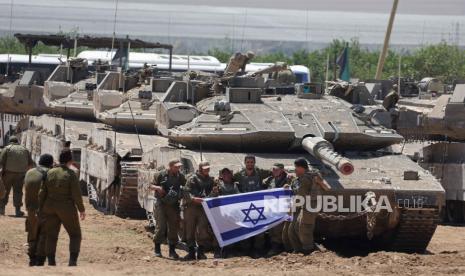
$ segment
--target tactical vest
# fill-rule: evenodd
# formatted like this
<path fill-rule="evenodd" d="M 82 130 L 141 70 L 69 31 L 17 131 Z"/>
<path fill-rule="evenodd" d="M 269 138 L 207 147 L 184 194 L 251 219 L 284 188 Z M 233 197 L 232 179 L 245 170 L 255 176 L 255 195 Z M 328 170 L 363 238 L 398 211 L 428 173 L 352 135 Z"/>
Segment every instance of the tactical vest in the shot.
<path fill-rule="evenodd" d="M 240 189 L 242 193 L 252 192 L 262 190 L 262 181 L 259 172 L 256 170 L 254 170 L 254 174 L 250 176 L 247 175 L 245 170 L 244 169 L 241 173 L 241 178 L 240 176 L 239 183 Z"/>
<path fill-rule="evenodd" d="M 165 191 L 165 196 L 160 199 L 161 202 L 166 204 L 173 205 L 178 205 L 181 197 L 181 186 L 179 182 L 180 182 L 181 175 L 180 174 L 175 178 L 171 176 L 171 178 L 166 170 L 162 172 L 161 172 L 158 178 L 158 185 L 162 187 Z"/>

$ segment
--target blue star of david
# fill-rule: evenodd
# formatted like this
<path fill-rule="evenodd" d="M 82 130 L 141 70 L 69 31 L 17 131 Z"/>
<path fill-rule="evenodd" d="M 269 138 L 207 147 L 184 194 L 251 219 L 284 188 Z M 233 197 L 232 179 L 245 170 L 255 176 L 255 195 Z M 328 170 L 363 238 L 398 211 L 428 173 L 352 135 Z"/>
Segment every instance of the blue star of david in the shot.
<path fill-rule="evenodd" d="M 252 203 L 251 203 L 248 209 L 242 209 L 241 211 L 244 213 L 245 217 L 243 221 L 244 222 L 250 222 L 255 225 L 261 220 L 266 220 L 266 218 L 263 214 L 264 210 L 264 207 L 260 207 L 258 208 Z M 250 214 L 253 210 L 254 211 L 259 215 L 255 217 L 257 218 L 252 218 L 250 215 Z"/>

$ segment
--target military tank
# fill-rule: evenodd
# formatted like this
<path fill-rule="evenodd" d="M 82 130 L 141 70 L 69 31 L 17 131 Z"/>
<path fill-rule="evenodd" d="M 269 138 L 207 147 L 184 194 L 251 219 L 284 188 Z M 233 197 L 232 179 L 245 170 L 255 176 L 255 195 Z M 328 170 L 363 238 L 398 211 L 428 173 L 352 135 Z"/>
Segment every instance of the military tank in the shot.
<path fill-rule="evenodd" d="M 192 112 L 183 117 L 178 114 L 171 114 L 165 109 L 160 109 L 161 116 L 157 116 L 157 129 L 168 138 L 172 147 L 153 150 L 145 154 L 145 168 L 140 174 L 139 188 L 141 205 L 149 212 L 152 207 L 153 198 L 148 189 L 151 168 L 156 168 L 171 156 L 181 157 L 187 172 L 193 172 L 200 160 L 208 160 L 214 166 L 213 171 L 219 171 L 223 166 L 239 170 L 245 154 L 255 153 L 258 166 L 270 168 L 273 162 L 280 162 L 290 166 L 296 157 L 304 155 L 314 167 L 319 168 L 325 180 L 331 188 L 330 195 L 343 196 L 345 204 L 351 196 L 357 195 L 364 198 L 371 192 L 375 193 L 374 199 L 379 200 L 381 196 L 387 196 L 394 212 L 375 215 L 368 213 L 324 213 L 319 216 L 316 228 L 321 238 L 360 238 L 377 240 L 394 250 L 420 252 L 425 250 L 437 226 L 440 210 L 444 200 L 444 190 L 434 176 L 403 155 L 395 154 L 388 148 L 404 139 L 393 130 L 385 128 L 361 109 L 351 109 L 352 105 L 339 98 L 323 94 L 320 85 L 306 84 L 298 86 L 296 95 L 282 95 L 264 96 L 264 79 L 246 76 L 229 79 L 225 94 L 207 98 L 188 108 Z"/>

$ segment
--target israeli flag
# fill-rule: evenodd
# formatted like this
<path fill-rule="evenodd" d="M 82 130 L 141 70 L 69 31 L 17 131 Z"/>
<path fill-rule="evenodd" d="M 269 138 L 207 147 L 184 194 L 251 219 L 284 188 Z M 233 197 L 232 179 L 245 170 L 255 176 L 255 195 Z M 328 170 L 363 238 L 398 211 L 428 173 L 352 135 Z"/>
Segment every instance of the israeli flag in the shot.
<path fill-rule="evenodd" d="M 285 221 L 290 219 L 289 213 L 291 204 L 292 191 L 288 189 L 279 188 L 255 192 L 204 199 L 202 203 L 204 209 L 220 247 L 223 247 L 248 238 L 264 232 Z"/>

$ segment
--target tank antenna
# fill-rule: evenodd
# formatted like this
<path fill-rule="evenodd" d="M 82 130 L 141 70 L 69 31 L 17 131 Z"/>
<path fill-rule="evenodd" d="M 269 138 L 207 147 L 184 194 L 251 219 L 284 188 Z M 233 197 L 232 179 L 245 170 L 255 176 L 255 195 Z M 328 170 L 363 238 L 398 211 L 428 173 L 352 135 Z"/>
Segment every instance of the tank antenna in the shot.
<path fill-rule="evenodd" d="M 203 162 L 203 157 L 202 142 L 202 138 L 203 137 L 199 136 L 200 151 L 200 153 L 201 162 Z"/>
<path fill-rule="evenodd" d="M 115 0 L 115 7 L 114 18 L 113 27 L 112 42 L 111 46 L 110 55 L 112 55 L 114 49 L 114 47 L 116 31 L 117 14 L 118 8 L 118 0 Z M 110 59 L 110 65 L 111 67 L 112 63 L 113 56 L 111 56 Z"/>

